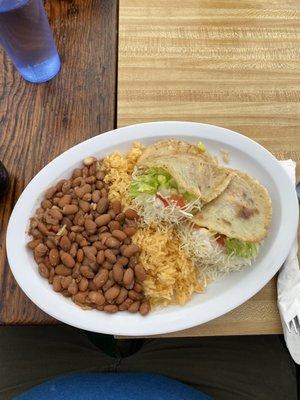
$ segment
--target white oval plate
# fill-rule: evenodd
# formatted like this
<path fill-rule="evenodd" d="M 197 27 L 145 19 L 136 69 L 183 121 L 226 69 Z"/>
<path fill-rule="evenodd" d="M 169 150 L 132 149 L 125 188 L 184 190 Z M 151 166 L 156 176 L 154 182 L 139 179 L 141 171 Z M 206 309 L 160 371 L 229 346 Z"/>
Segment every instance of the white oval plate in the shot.
<path fill-rule="evenodd" d="M 298 204 L 294 188 L 286 173 L 275 158 L 265 149 L 257 143 L 242 135 L 220 127 L 198 123 L 182 122 L 155 122 L 125 127 L 94 137 L 75 146 L 62 154 L 51 162 L 36 175 L 24 190 L 17 203 L 10 218 L 7 234 L 7 251 L 10 267 L 18 283 L 29 298 L 46 313 L 63 322 L 76 327 L 91 331 L 117 335 L 139 336 L 161 334 L 184 329 L 204 323 L 228 312 L 246 301 L 261 289 L 273 276 L 284 262 L 296 233 L 298 217 Z M 197 294 L 184 306 L 172 306 L 151 312 L 148 316 L 133 315 L 125 312 L 110 315 L 94 310 L 83 310 L 71 301 L 56 293 L 44 278 L 40 277 L 31 252 L 25 246 L 29 239 L 26 234 L 29 219 L 34 213 L 46 189 L 62 178 L 67 178 L 73 169 L 77 167 L 85 157 L 92 155 L 102 157 L 116 150 L 127 151 L 135 140 L 147 145 L 167 137 L 179 138 L 196 143 L 201 139 L 211 153 L 218 155 L 221 148 L 229 150 L 231 160 L 230 167 L 245 171 L 258 180 L 268 189 L 273 205 L 273 216 L 269 233 L 253 266 L 237 273 L 233 273 L 210 285 L 205 294 Z"/>

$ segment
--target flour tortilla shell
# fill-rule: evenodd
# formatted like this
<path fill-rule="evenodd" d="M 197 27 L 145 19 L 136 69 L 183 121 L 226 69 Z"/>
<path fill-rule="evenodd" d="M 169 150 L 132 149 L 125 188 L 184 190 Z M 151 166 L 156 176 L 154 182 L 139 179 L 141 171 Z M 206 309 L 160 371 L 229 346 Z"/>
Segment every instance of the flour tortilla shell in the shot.
<path fill-rule="evenodd" d="M 174 154 L 172 155 L 162 156 L 144 160 L 140 168 L 146 170 L 153 167 L 162 168 L 168 172 L 176 181 L 179 186 L 188 192 L 193 194 L 204 203 L 210 202 L 222 193 L 226 188 L 234 175 L 234 172 L 224 168 L 219 167 L 215 164 L 204 163 L 196 154 Z"/>
<path fill-rule="evenodd" d="M 139 159 L 138 164 L 142 164 L 146 160 L 148 160 L 154 157 L 162 156 L 166 156 L 178 154 L 193 154 L 198 156 L 201 161 L 209 163 L 216 164 L 216 160 L 206 151 L 200 151 L 196 145 L 191 144 L 187 142 L 174 139 L 165 139 L 167 140 L 162 140 L 152 145 L 147 147 Z"/>
<path fill-rule="evenodd" d="M 194 218 L 195 224 L 224 235 L 230 238 L 234 238 L 246 242 L 258 242 L 266 237 L 272 214 L 272 207 L 271 200 L 267 191 L 260 183 L 244 173 L 231 170 L 235 175 L 225 190 L 219 196 L 209 203 L 203 206 L 202 210 Z"/>

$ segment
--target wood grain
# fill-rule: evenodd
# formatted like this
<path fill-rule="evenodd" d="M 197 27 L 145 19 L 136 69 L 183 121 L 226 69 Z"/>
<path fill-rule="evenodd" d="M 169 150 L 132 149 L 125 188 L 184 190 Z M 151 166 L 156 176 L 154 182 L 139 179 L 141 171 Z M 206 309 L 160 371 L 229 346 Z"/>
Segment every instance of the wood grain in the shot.
<path fill-rule="evenodd" d="M 291 158 L 299 162 L 300 156 L 300 2 L 296 0 L 285 1 L 277 0 L 223 0 L 120 0 L 119 23 L 118 90 L 118 126 L 158 120 L 180 120 L 195 121 L 219 125 L 238 131 L 257 141 L 280 159 Z M 228 314 L 204 325 L 170 335 L 185 336 L 236 334 L 261 334 L 282 332 L 276 305 L 276 282 L 274 278 L 263 290 L 245 304 Z M 300 179 L 300 164 L 298 163 L 297 174 Z"/>
<path fill-rule="evenodd" d="M 7 223 L 13 207 L 24 187 L 42 167 L 63 151 L 76 144 L 99 133 L 113 128 L 115 119 L 116 56 L 117 42 L 117 0 L 46 0 L 46 6 L 62 60 L 62 68 L 58 76 L 48 83 L 40 85 L 27 84 L 18 74 L 2 51 L 0 53 L 0 158 L 8 169 L 11 179 L 11 187 L 9 193 L 0 201 L 0 323 L 5 324 L 28 324 L 53 323 L 52 319 L 37 308 L 23 293 L 16 283 L 10 271 L 5 254 L 5 235 Z"/>

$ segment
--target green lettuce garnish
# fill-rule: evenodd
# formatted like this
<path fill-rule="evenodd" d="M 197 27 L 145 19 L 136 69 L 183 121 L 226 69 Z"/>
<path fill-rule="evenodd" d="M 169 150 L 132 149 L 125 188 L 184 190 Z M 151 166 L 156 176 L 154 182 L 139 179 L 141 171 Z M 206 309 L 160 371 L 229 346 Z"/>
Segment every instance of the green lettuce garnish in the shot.
<path fill-rule="evenodd" d="M 259 245 L 255 243 L 253 243 L 243 242 L 237 239 L 232 239 L 229 238 L 225 239 L 225 246 L 228 254 L 233 254 L 239 257 L 246 259 L 251 259 L 256 257 L 258 253 Z"/>
<path fill-rule="evenodd" d="M 187 192 L 182 193 L 183 196 L 188 203 L 195 201 L 197 198 L 194 194 Z"/>
<path fill-rule="evenodd" d="M 135 177 L 132 181 L 130 189 L 130 196 L 134 198 L 141 194 L 149 194 L 151 195 L 156 194 L 159 188 L 170 189 L 177 189 L 177 185 L 176 182 L 169 173 L 161 168 L 151 168 L 144 173 L 140 175 L 135 176 Z"/>
<path fill-rule="evenodd" d="M 183 195 L 188 202 L 193 201 L 197 198 L 194 195 L 178 187 L 177 183 L 174 179 L 168 172 L 161 168 L 151 168 L 142 174 L 135 176 L 131 183 L 130 190 L 130 197 L 135 198 L 141 194 L 147 194 L 152 195 L 156 194 L 159 190 L 166 189 L 175 189 L 179 193 Z"/>

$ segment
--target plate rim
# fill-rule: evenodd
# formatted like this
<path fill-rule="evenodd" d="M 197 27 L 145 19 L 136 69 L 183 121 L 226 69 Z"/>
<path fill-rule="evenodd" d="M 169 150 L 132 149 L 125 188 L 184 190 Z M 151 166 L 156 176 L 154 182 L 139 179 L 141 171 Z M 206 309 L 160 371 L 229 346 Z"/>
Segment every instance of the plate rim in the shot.
<path fill-rule="evenodd" d="M 193 326 L 200 325 L 227 313 L 242 304 L 254 295 L 275 275 L 287 256 L 290 248 L 296 235 L 298 222 L 298 204 L 295 191 L 293 197 L 292 192 L 292 183 L 289 179 L 285 179 L 292 196 L 294 203 L 289 209 L 293 209 L 294 213 L 294 222 L 289 227 L 288 237 L 290 244 L 285 246 L 277 262 L 278 266 L 272 268 L 256 286 L 255 290 L 247 290 L 245 296 L 234 298 L 227 293 L 226 296 L 230 301 L 219 312 L 215 310 L 209 318 L 199 318 L 196 312 L 187 319 L 178 321 L 175 317 L 175 322 L 171 319 L 171 326 L 152 327 L 148 327 L 147 332 L 142 329 L 136 329 L 132 330 L 130 326 L 126 326 L 125 329 L 118 330 L 113 328 L 93 329 L 87 324 L 76 321 L 69 321 L 68 315 L 61 315 L 61 310 L 49 310 L 43 302 L 41 297 L 37 298 L 37 296 L 25 287 L 17 267 L 13 265 L 18 262 L 12 244 L 13 230 L 15 222 L 19 209 L 22 205 L 25 196 L 30 190 L 31 186 L 35 185 L 42 176 L 59 164 L 69 155 L 76 154 L 79 148 L 89 147 L 90 144 L 100 139 L 104 142 L 108 136 L 117 138 L 117 143 L 112 144 L 119 145 L 130 140 L 127 138 L 122 137 L 122 132 L 127 131 L 135 131 L 141 129 L 140 136 L 136 138 L 132 136 L 130 142 L 141 140 L 154 136 L 154 134 L 147 131 L 149 127 L 164 125 L 170 127 L 172 126 L 177 129 L 185 129 L 189 127 L 199 128 L 199 138 L 201 138 L 201 128 L 212 129 L 222 132 L 222 136 L 218 140 L 223 142 L 224 136 L 233 137 L 238 137 L 247 146 L 251 145 L 253 147 L 259 149 L 260 154 L 266 155 L 281 173 L 287 178 L 286 173 L 276 158 L 266 149 L 252 139 L 240 133 L 215 125 L 184 121 L 156 121 L 131 125 L 115 129 L 95 136 L 73 146 L 51 161 L 36 174 L 23 191 L 18 200 L 12 212 L 7 229 L 6 243 L 8 260 L 12 272 L 20 287 L 31 300 L 41 309 L 49 315 L 61 321 L 76 327 L 92 331 L 117 335 L 138 336 L 145 336 L 162 334 L 187 329 Z M 177 136 L 169 133 L 159 132 L 155 136 L 160 137 L 164 136 L 168 137 Z M 98 146 L 98 151 L 104 148 L 111 147 L 112 142 L 100 148 Z M 189 136 L 188 132 L 182 132 L 183 138 Z M 191 132 L 190 136 L 197 137 L 195 133 Z M 146 128 L 146 132 L 142 132 L 143 128 Z M 142 321 L 144 317 L 138 318 Z M 192 307 L 197 308 L 198 304 Z M 176 323 L 176 327 L 173 327 L 174 323 Z"/>

